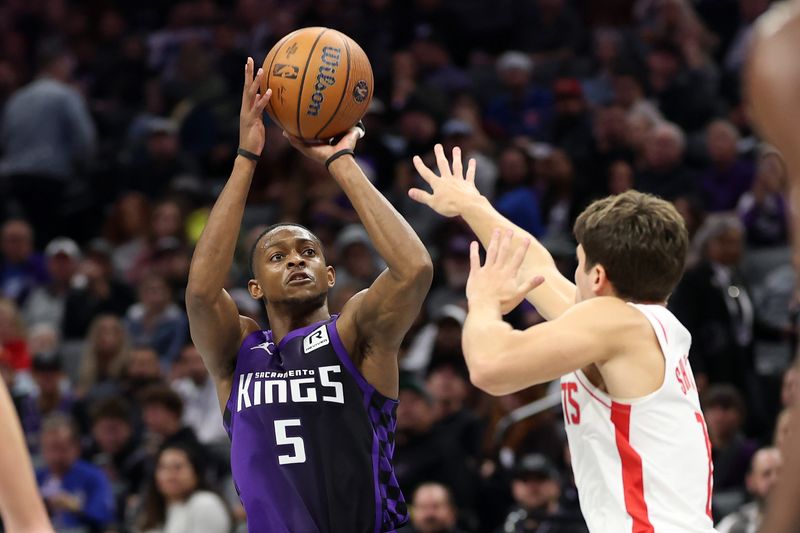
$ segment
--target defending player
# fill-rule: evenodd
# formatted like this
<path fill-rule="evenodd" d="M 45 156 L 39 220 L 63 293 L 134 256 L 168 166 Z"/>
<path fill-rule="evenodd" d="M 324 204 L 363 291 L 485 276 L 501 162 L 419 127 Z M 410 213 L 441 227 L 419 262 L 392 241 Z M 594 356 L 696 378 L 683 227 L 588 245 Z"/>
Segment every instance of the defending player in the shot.
<path fill-rule="evenodd" d="M 760 133 L 777 147 L 785 161 L 789 180 L 792 219 L 793 260 L 796 271 L 800 269 L 800 181 L 800 88 L 800 64 L 795 57 L 800 46 L 800 2 L 792 0 L 773 3 L 772 7 L 757 21 L 746 73 L 748 103 L 756 126 Z M 800 521 L 800 508 L 797 504 L 800 495 L 800 416 L 793 416 L 789 435 L 783 451 L 784 463 L 781 476 L 771 494 L 767 513 L 761 529 L 761 533 L 784 533 L 795 532 Z M 800 274 L 796 291 L 800 296 Z M 796 359 L 795 364 L 800 364 L 800 360 Z"/>
<path fill-rule="evenodd" d="M 463 333 L 464 353 L 474 384 L 493 395 L 506 394 L 560 377 L 564 415 L 582 512 L 591 531 L 599 533 L 614 532 L 704 533 L 713 531 L 711 514 L 712 466 L 710 445 L 689 360 L 690 334 L 663 305 L 682 274 L 689 241 L 684 222 L 671 203 L 634 191 L 594 202 L 578 218 L 574 230 L 578 241 L 575 286 L 559 274 L 546 248 L 499 215 L 474 187 L 475 164 L 471 160 L 464 180 L 459 150 L 454 150 L 452 171 L 441 146 L 435 147 L 440 178 L 415 157 L 416 168 L 433 189 L 433 195 L 414 188 L 409 195 L 446 216 L 461 215 L 487 246 L 486 265 L 480 266 L 477 242 L 471 248 L 471 272 L 467 287 L 469 310 Z M 501 317 L 515 307 L 526 296 L 549 321 L 523 331 L 513 330 Z"/>
<path fill-rule="evenodd" d="M 253 77 L 253 60 L 247 60 L 240 124 L 240 149 L 231 176 L 213 208 L 193 256 L 186 297 L 192 337 L 216 383 L 226 426 L 232 441 L 231 461 L 234 478 L 246 511 L 250 532 L 287 533 L 370 533 L 392 531 L 407 520 L 406 507 L 392 469 L 398 373 L 397 352 L 402 338 L 418 313 L 430 285 L 432 274 L 430 257 L 415 233 L 364 176 L 351 154 L 359 133 L 355 128 L 335 146 L 307 146 L 293 138 L 291 143 L 308 157 L 325 164 L 349 198 L 388 267 L 368 289 L 351 298 L 337 317 L 329 315 L 326 292 L 334 285 L 335 271 L 326 264 L 320 240 L 302 226 L 287 224 L 268 229 L 255 243 L 251 261 L 254 276 L 248 287 L 252 297 L 264 300 L 272 331 L 264 331 L 252 320 L 238 315 L 236 305 L 223 287 L 231 263 L 248 191 L 256 164 L 253 154 L 261 154 L 266 139 L 261 115 L 271 93 L 257 95 L 262 70 Z"/>
<path fill-rule="evenodd" d="M 7 531 L 17 531 L 31 533 L 52 533 L 53 529 L 49 521 L 47 513 L 36 483 L 33 469 L 18 416 L 4 381 L 0 377 L 0 473 L 0 515 Z"/>

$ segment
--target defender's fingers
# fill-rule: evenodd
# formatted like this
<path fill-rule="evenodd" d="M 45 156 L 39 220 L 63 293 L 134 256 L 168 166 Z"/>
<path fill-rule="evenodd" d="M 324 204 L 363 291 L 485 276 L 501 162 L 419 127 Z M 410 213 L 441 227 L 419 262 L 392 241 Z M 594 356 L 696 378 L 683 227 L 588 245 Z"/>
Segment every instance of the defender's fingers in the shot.
<path fill-rule="evenodd" d="M 460 147 L 455 146 L 452 151 L 452 174 L 454 177 L 463 178 L 463 169 L 461 151 Z"/>
<path fill-rule="evenodd" d="M 451 172 L 450 165 L 447 159 L 443 148 L 441 144 L 435 144 L 434 151 L 436 158 L 439 171 L 441 177 L 448 177 L 452 174 Z"/>
<path fill-rule="evenodd" d="M 473 185 L 475 184 L 476 164 L 476 159 L 470 159 L 469 161 L 465 178 L 469 183 Z"/>
<path fill-rule="evenodd" d="M 521 294 L 525 295 L 537 288 L 544 283 L 545 279 L 542 275 L 538 275 L 533 278 L 528 280 L 523 286 L 521 290 Z"/>
<path fill-rule="evenodd" d="M 414 166 L 419 174 L 426 183 L 431 184 L 432 180 L 439 178 L 431 169 L 427 167 L 419 156 L 414 156 L 412 160 Z"/>
<path fill-rule="evenodd" d="M 479 243 L 476 241 L 472 241 L 470 245 L 470 265 L 471 273 L 480 269 Z"/>
<path fill-rule="evenodd" d="M 433 201 L 433 195 L 421 189 L 417 188 L 412 188 L 408 190 L 408 195 L 412 200 L 430 207 Z"/>
<path fill-rule="evenodd" d="M 487 248 L 485 266 L 490 266 L 494 265 L 497 259 L 501 233 L 500 229 L 495 229 L 492 234 L 489 245 Z"/>
<path fill-rule="evenodd" d="M 497 259 L 501 268 L 508 268 L 509 256 L 511 248 L 511 244 L 513 237 L 513 230 L 506 230 L 502 232 L 498 248 Z"/>

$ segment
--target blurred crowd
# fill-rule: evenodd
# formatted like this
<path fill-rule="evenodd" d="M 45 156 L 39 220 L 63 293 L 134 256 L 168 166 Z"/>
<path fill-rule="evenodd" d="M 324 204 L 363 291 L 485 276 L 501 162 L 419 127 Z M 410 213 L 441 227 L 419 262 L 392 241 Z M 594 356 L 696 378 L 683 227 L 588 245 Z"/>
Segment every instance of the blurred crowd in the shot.
<path fill-rule="evenodd" d="M 739 82 L 755 20 L 770 5 L 768 0 L 207 0 L 114 2 L 99 0 L 5 0 L 0 8 L 0 370 L 11 389 L 35 462 L 42 495 L 59 532 L 245 532 L 246 518 L 229 475 L 228 447 L 214 387 L 188 334 L 183 294 L 193 245 L 228 174 L 236 150 L 243 64 L 249 55 L 258 63 L 282 36 L 299 27 L 322 25 L 345 31 L 366 50 L 375 73 L 375 96 L 364 120 L 368 134 L 358 145 L 357 160 L 370 179 L 402 213 L 429 247 L 437 270 L 430 298 L 404 343 L 395 468 L 413 513 L 407 532 L 567 533 L 585 531 L 570 470 L 557 382 L 495 399 L 471 386 L 460 346 L 471 235 L 460 220 L 442 218 L 405 195 L 410 186 L 423 186 L 410 161 L 417 153 L 430 162 L 436 141 L 477 160 L 477 185 L 501 213 L 545 243 L 567 275 L 576 268 L 571 223 L 590 200 L 634 188 L 672 200 L 684 217 L 693 240 L 691 258 L 669 305 L 694 336 L 690 359 L 701 394 L 714 457 L 714 516 L 722 532 L 753 530 L 781 468 L 781 449 L 800 377 L 792 365 L 796 341 L 795 275 L 791 267 L 785 169 L 779 154 L 754 136 Z M 268 326 L 262 305 L 247 295 L 248 253 L 254 238 L 268 223 L 301 221 L 319 236 L 338 278 L 329 298 L 332 313 L 373 280 L 383 267 L 347 198 L 321 166 L 305 159 L 268 123 L 267 144 L 252 185 L 229 286 L 241 312 Z M 535 308 L 523 304 L 507 318 L 520 329 L 542 321 Z"/>

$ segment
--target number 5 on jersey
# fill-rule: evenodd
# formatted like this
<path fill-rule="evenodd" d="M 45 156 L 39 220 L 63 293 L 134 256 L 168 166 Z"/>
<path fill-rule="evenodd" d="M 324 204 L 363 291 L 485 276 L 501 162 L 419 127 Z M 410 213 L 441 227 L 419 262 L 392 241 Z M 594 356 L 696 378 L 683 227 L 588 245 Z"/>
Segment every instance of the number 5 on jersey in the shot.
<path fill-rule="evenodd" d="M 278 446 L 291 445 L 294 453 L 278 455 L 278 460 L 280 465 L 303 463 L 306 461 L 306 456 L 304 444 L 302 437 L 297 436 L 293 437 L 287 435 L 287 428 L 292 427 L 301 427 L 301 419 L 284 419 L 274 421 L 275 435 L 275 441 Z"/>

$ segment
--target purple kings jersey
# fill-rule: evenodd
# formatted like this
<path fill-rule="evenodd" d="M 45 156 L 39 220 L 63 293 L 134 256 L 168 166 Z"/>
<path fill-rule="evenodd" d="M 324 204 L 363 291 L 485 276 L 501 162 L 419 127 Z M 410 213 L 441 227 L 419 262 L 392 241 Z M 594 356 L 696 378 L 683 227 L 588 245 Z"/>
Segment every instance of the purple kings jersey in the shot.
<path fill-rule="evenodd" d="M 224 425 L 231 439 L 231 464 L 234 480 L 247 515 L 249 533 L 371 533 L 392 532 L 407 521 L 407 509 L 392 467 L 397 401 L 384 397 L 366 381 L 349 357 L 339 337 L 335 317 L 291 332 L 276 346 L 271 331 L 256 331 L 245 339 L 238 353 L 231 392 L 224 414 Z"/>

